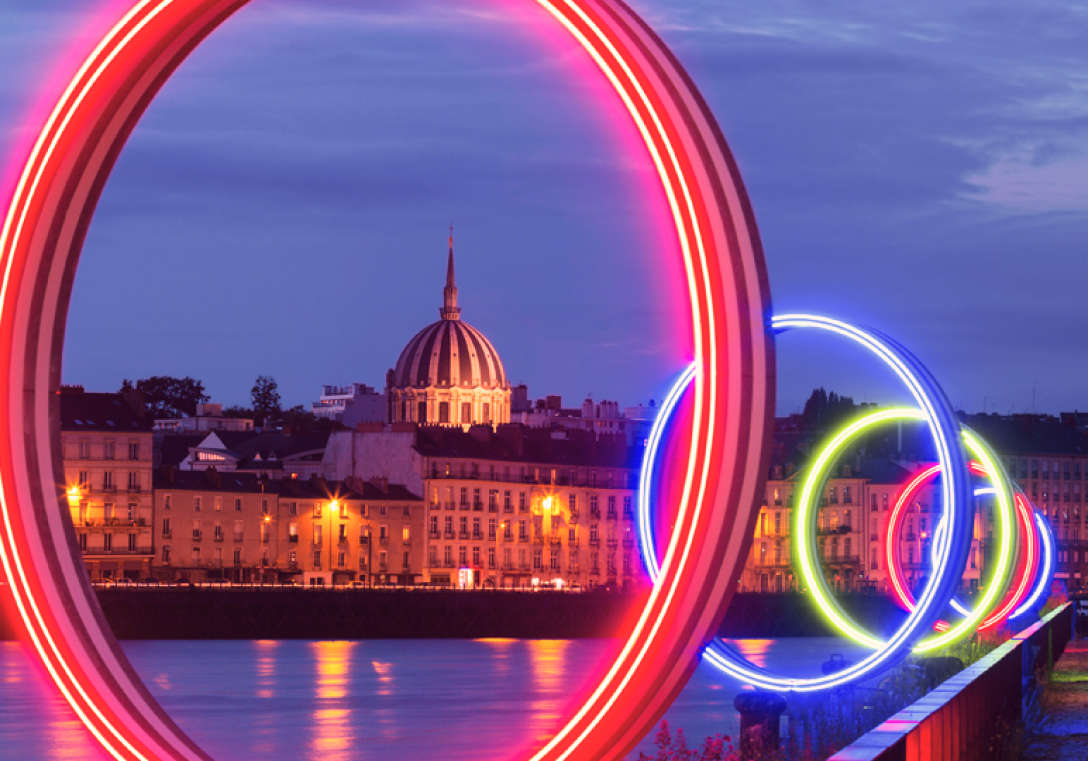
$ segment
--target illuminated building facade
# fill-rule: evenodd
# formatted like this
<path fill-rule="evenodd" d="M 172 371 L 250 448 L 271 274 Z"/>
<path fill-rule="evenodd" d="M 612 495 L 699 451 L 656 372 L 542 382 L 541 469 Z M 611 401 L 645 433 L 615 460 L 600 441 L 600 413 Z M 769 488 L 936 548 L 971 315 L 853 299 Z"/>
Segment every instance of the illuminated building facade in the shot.
<path fill-rule="evenodd" d="M 886 542 L 891 513 L 905 484 L 928 463 L 904 464 L 876 458 L 855 460 L 855 465 L 840 465 L 826 483 L 820 503 L 816 532 L 822 567 L 830 586 L 842 592 L 885 592 L 888 584 Z M 742 592 L 798 592 L 791 550 L 794 501 L 801 488 L 802 475 L 790 464 L 774 466 L 765 492 L 749 558 L 739 583 Z M 927 578 L 932 538 L 939 517 L 938 494 L 933 484 L 921 488 L 905 508 L 905 515 L 898 538 L 902 570 L 909 586 L 916 590 Z M 961 587 L 968 593 L 979 587 L 988 551 L 993 540 L 994 498 L 976 497 L 976 525 L 968 563 Z"/>
<path fill-rule="evenodd" d="M 406 345 L 393 369 L 387 374 L 386 395 L 388 406 L 387 421 L 451 426 L 498 425 L 510 422 L 510 387 L 499 355 L 485 336 L 477 329 L 461 321 L 454 275 L 453 243 L 451 236 L 443 306 L 439 309 L 441 319 L 420 331 Z"/>
<path fill-rule="evenodd" d="M 137 580 L 148 576 L 153 555 L 152 531 L 153 515 L 152 486 L 153 456 L 152 425 L 141 416 L 142 404 L 136 397 L 110 393 L 87 393 L 80 387 L 64 387 L 60 396 L 61 444 L 66 492 L 78 543 L 90 578 L 95 581 L 122 578 Z"/>
<path fill-rule="evenodd" d="M 242 583 L 296 583 L 323 586 L 359 581 L 369 584 L 415 584 L 423 572 L 423 507 L 421 498 L 394 484 L 330 482 L 320 478 L 270 480 L 247 473 L 220 472 L 210 469 L 192 473 L 165 468 L 156 475 L 155 505 L 157 510 L 155 574 L 163 580 L 186 578 L 196 582 L 220 578 Z"/>
<path fill-rule="evenodd" d="M 623 435 L 597 435 L 584 431 L 563 431 L 511 425 L 498 428 L 475 427 L 466 432 L 454 429 L 420 429 L 415 449 L 421 459 L 426 506 L 427 580 L 436 585 L 464 583 L 466 571 L 472 584 L 489 588 L 528 588 L 541 583 L 596 588 L 626 589 L 649 583 L 639 553 L 636 533 L 634 501 L 640 452 L 629 448 Z"/>

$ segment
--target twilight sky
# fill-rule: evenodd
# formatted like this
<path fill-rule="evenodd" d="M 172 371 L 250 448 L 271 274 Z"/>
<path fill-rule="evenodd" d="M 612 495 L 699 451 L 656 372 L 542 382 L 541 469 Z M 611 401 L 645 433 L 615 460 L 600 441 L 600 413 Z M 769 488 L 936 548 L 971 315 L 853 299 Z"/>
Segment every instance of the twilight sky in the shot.
<path fill-rule="evenodd" d="M 217 402 L 244 403 L 256 375 L 273 375 L 288 406 L 314 401 L 322 385 L 361 382 L 379 386 L 409 337 L 439 316 L 448 226 L 454 224 L 462 317 L 492 339 L 513 382 L 526 382 L 533 397 L 558 392 L 572 405 L 589 393 L 629 405 L 657 397 L 687 358 L 684 300 L 663 204 L 646 156 L 603 79 L 531 0 L 255 0 L 197 50 L 152 105 L 117 164 L 88 237 L 69 316 L 63 381 L 113 391 L 123 379 L 166 374 L 199 377 Z M 776 311 L 818 311 L 878 327 L 901 340 L 931 367 L 955 404 L 970 410 L 1055 412 L 1088 406 L 1088 2 L 999 2 L 876 4 L 859 0 L 738 2 L 715 0 L 632 0 L 682 60 L 713 108 L 742 170 L 763 236 Z M 0 4 L 0 177 L 6 202 L 14 171 L 63 82 L 125 4 L 111 0 L 3 0 Z M 798 333 L 779 339 L 779 412 L 796 411 L 815 385 L 882 403 L 900 396 L 879 369 L 851 348 Z"/>

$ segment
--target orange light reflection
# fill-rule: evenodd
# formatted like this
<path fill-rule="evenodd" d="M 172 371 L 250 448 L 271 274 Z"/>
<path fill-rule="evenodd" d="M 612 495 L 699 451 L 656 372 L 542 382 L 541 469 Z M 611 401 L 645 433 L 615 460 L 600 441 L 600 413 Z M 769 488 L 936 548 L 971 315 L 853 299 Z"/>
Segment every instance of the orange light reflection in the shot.
<path fill-rule="evenodd" d="M 534 690 L 534 699 L 530 704 L 530 721 L 529 732 L 535 741 L 542 742 L 549 740 L 554 734 L 557 726 L 563 717 L 563 709 L 568 701 L 562 690 L 563 663 L 566 650 L 571 642 L 564 640 L 533 640 L 529 642 L 530 667 Z"/>
<path fill-rule="evenodd" d="M 763 668 L 767 668 L 767 657 L 773 640 L 767 639 L 732 639 L 726 641 L 731 645 L 744 657 L 757 667 Z"/>
<path fill-rule="evenodd" d="M 351 728 L 351 709 L 346 707 L 344 703 L 348 695 L 352 661 L 352 652 L 357 643 L 344 641 L 328 642 L 321 641 L 310 644 L 315 656 L 317 673 L 316 686 L 317 707 L 313 715 L 314 737 L 312 741 L 310 758 L 316 761 L 345 761 L 350 757 L 355 738 Z"/>

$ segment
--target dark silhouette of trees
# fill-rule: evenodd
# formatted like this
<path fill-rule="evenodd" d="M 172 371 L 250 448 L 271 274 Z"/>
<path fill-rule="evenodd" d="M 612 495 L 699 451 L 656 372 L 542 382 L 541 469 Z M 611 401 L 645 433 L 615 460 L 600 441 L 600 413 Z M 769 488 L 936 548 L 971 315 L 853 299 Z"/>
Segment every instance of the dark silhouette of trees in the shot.
<path fill-rule="evenodd" d="M 187 376 L 181 379 L 168 376 L 154 376 L 150 378 L 137 380 L 134 385 L 128 378 L 123 381 L 120 393 L 136 391 L 142 394 L 147 415 L 152 419 L 166 419 L 195 416 L 197 403 L 208 402 L 210 398 L 205 392 L 202 382 Z"/>

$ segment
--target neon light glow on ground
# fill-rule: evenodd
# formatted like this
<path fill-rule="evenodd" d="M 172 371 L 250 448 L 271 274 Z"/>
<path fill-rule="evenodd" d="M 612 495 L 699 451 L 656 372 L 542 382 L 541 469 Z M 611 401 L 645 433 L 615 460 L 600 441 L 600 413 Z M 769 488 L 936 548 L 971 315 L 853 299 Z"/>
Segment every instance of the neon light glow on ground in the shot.
<path fill-rule="evenodd" d="M 738 568 L 750 545 L 769 455 L 764 444 L 773 423 L 774 343 L 763 316 L 770 313 L 769 284 L 753 213 L 733 157 L 704 101 L 663 43 L 626 5 L 615 0 L 534 0 L 548 18 L 560 24 L 596 64 L 637 128 L 662 185 L 676 231 L 691 303 L 696 374 L 691 437 L 674 514 L 676 521 L 655 586 L 613 665 L 554 739 L 532 753 L 534 761 L 621 759 L 660 718 L 694 669 L 699 646 L 726 610 L 736 582 L 718 573 L 721 567 Z M 110 756 L 127 761 L 209 761 L 157 704 L 129 666 L 102 620 L 75 544 L 49 428 L 57 400 L 65 314 L 85 231 L 116 158 L 151 100 L 189 53 L 248 0 L 141 0 L 107 33 L 64 90 L 27 158 L 0 231 L 0 367 L 5 383 L 0 405 L 5 435 L 0 440 L 0 560 L 27 636 L 59 691 Z"/>

